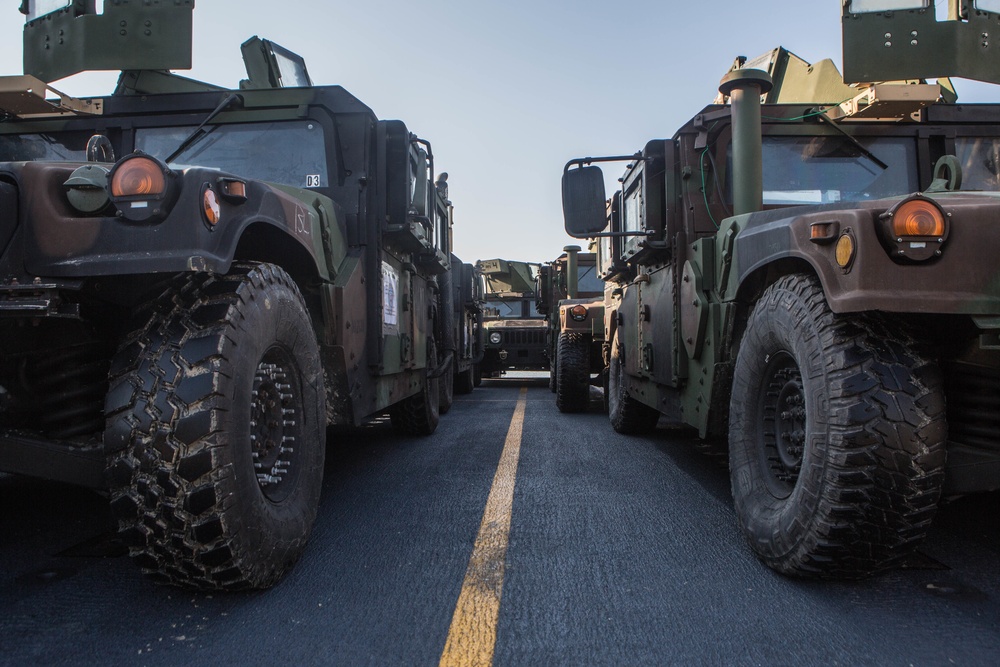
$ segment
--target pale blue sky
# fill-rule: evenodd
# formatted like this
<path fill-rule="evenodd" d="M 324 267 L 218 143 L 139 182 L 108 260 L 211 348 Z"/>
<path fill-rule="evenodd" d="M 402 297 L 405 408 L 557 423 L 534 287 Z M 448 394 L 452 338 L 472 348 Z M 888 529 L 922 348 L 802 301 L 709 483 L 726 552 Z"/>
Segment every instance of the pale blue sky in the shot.
<path fill-rule="evenodd" d="M 554 259 L 571 239 L 562 232 L 560 177 L 564 162 L 576 156 L 631 153 L 653 138 L 668 136 L 715 97 L 719 81 L 737 55 L 754 56 L 780 45 L 811 62 L 830 57 L 840 65 L 840 0 L 689 1 L 685 0 L 509 0 L 498 2 L 467 0 L 196 0 L 193 69 L 185 75 L 234 88 L 245 75 L 238 45 L 255 33 L 304 55 L 314 83 L 343 85 L 385 119 L 399 119 L 434 146 L 437 169 L 449 172 L 450 194 L 456 208 L 455 251 L 466 261 L 495 257 L 541 261 Z M 8 63 L 5 73 L 20 74 L 22 16 L 16 11 L 20 0 L 2 0 L 0 7 L 0 62 Z M 77 76 L 54 84 L 60 91 L 79 96 L 111 93 L 117 74 Z M 966 102 L 1000 99 L 990 87 L 959 82 L 959 95 Z M 607 170 L 618 176 L 618 165 Z"/>

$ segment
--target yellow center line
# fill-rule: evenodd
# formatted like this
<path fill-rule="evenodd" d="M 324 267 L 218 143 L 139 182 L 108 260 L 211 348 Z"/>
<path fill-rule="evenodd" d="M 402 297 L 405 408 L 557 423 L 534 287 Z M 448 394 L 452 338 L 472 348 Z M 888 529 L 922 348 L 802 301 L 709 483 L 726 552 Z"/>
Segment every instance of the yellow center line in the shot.
<path fill-rule="evenodd" d="M 492 664 L 496 640 L 506 552 L 508 544 L 515 479 L 518 465 L 527 389 L 522 386 L 518 399 L 469 563 L 439 665 L 445 667 L 487 666 Z"/>

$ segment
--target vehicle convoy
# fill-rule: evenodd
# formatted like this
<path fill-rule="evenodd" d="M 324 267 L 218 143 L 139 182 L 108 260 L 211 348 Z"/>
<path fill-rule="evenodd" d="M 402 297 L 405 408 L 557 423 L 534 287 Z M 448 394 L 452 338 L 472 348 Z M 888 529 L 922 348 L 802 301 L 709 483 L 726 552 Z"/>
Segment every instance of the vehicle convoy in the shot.
<path fill-rule="evenodd" d="M 546 343 L 550 372 L 550 388 L 556 395 L 556 405 L 561 412 L 580 412 L 588 410 L 591 384 L 602 384 L 604 375 L 604 283 L 598 275 L 596 253 L 580 253 L 580 246 L 565 246 L 563 254 L 551 262 L 541 266 L 538 278 L 537 311 L 546 317 L 547 326 Z"/>
<path fill-rule="evenodd" d="M 524 370 L 547 371 L 549 366 L 546 350 L 546 319 L 535 309 L 535 295 L 538 264 L 515 260 L 491 259 L 477 261 L 476 268 L 484 283 L 484 341 L 483 356 L 475 377 L 499 377 L 511 370 Z"/>
<path fill-rule="evenodd" d="M 432 147 L 397 120 L 384 120 L 340 86 L 313 86 L 301 57 L 256 36 L 242 45 L 248 76 L 235 91 L 177 76 L 168 70 L 189 67 L 193 0 L 164 3 L 107 3 L 98 14 L 93 2 L 26 2 L 25 75 L 0 79 L 0 251 L 0 470 L 107 489 L 120 531 L 135 562 L 156 579 L 173 584 L 222 589 L 259 588 L 274 584 L 302 553 L 318 508 L 328 425 L 358 425 L 387 410 L 395 427 L 406 434 L 430 435 L 439 421 L 439 382 L 456 356 L 450 274 L 450 201 L 436 188 Z M 85 69 L 123 70 L 113 96 L 46 100 L 50 82 Z"/>
<path fill-rule="evenodd" d="M 609 421 L 622 434 L 649 431 L 660 416 L 695 427 L 706 442 L 728 450 L 733 495 L 740 524 L 755 554 L 777 571 L 802 576 L 857 577 L 891 566 L 910 554 L 926 533 L 941 497 L 1000 488 L 1000 280 L 993 251 L 1000 243 L 1000 106 L 945 103 L 949 83 L 877 83 L 919 77 L 906 53 L 927 54 L 925 76 L 963 75 L 999 81 L 1000 65 L 960 59 L 950 72 L 940 69 L 966 33 L 978 42 L 1000 14 L 953 3 L 953 15 L 965 20 L 938 22 L 928 1 L 844 3 L 845 62 L 864 73 L 864 83 L 846 86 L 830 60 L 810 65 L 781 48 L 737 66 L 721 80 L 720 93 L 731 102 L 704 107 L 669 140 L 653 140 L 634 156 L 573 159 L 564 170 L 563 193 L 567 232 L 578 238 L 598 237 L 615 251 L 604 275 L 609 282 Z M 603 174 L 596 161 L 628 160 L 621 188 L 611 200 L 611 232 L 603 232 L 607 221 Z"/>

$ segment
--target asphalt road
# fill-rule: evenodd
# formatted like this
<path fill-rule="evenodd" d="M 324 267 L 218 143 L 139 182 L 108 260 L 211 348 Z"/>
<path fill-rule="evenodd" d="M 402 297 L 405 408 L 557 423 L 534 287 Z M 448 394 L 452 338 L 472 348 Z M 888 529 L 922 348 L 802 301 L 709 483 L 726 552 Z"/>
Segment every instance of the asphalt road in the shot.
<path fill-rule="evenodd" d="M 105 499 L 83 489 L 0 475 L 0 665 L 131 665 L 230 664 L 434 665 L 441 660 L 491 490 L 522 386 L 527 386 L 505 552 L 501 560 L 502 595 L 495 627 L 495 665 L 997 665 L 1000 653 L 1000 494 L 968 497 L 943 507 L 930 538 L 906 567 L 858 583 L 789 580 L 770 571 L 749 554 L 736 525 L 726 471 L 694 451 L 690 441 L 666 429 L 643 438 L 617 436 L 597 408 L 584 415 L 560 415 L 544 381 L 487 381 L 470 396 L 461 396 L 430 439 L 403 439 L 382 423 L 332 438 L 319 517 L 306 554 L 286 579 L 269 591 L 246 594 L 204 594 L 157 586 L 143 579 L 115 541 Z"/>

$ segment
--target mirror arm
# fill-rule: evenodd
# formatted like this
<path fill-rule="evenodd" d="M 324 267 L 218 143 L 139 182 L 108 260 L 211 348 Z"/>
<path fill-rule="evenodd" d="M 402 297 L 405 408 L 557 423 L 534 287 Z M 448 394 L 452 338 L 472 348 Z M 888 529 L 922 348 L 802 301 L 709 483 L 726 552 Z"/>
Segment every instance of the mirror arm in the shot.
<path fill-rule="evenodd" d="M 589 235 L 585 238 L 599 238 L 622 237 L 636 236 L 653 237 L 658 233 L 653 230 L 645 230 L 643 231 L 602 232 Z"/>
<path fill-rule="evenodd" d="M 644 158 L 640 151 L 632 155 L 622 156 L 593 157 L 577 158 L 568 161 L 564 167 L 564 174 L 568 172 L 572 166 L 584 167 L 593 163 L 598 162 L 636 161 L 639 160 L 648 161 L 652 158 Z"/>

